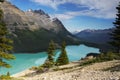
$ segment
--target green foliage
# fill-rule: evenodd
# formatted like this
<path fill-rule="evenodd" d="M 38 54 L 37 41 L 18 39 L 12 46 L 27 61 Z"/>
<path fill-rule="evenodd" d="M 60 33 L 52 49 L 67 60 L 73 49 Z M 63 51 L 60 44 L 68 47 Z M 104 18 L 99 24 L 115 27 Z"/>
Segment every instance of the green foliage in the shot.
<path fill-rule="evenodd" d="M 66 44 L 65 41 L 62 43 L 61 53 L 57 60 L 56 61 L 56 65 L 64 65 L 69 63 L 69 61 L 66 50 L 65 49 Z"/>
<path fill-rule="evenodd" d="M 39 66 L 37 69 L 37 71 L 38 73 L 43 72 L 44 72 L 44 67 L 43 66 Z"/>
<path fill-rule="evenodd" d="M 52 40 L 49 44 L 48 51 L 47 50 L 48 54 L 48 59 L 49 61 L 54 63 L 54 55 L 55 49 L 55 45 L 53 41 Z"/>
<path fill-rule="evenodd" d="M 9 76 L 5 75 L 1 75 L 0 78 L 0 80 L 10 80 L 12 78 Z"/>
<path fill-rule="evenodd" d="M 7 75 L 0 75 L 0 80 L 22 80 L 24 79 L 19 79 L 11 77 Z"/>
<path fill-rule="evenodd" d="M 115 60 L 120 60 L 120 54 L 111 52 L 107 52 L 109 53 L 102 53 L 98 56 L 96 58 L 85 61 L 80 64 L 80 66 L 89 65 L 93 63 L 100 62 L 108 61 Z"/>
<path fill-rule="evenodd" d="M 14 33 L 9 35 L 9 36 L 14 42 L 13 47 L 14 45 L 14 52 L 18 53 L 19 52 L 25 52 L 23 53 L 27 52 L 31 53 L 43 51 L 47 51 L 45 50 L 48 49 L 48 45 L 50 41 L 51 40 L 52 40 L 56 43 L 57 43 L 58 46 L 57 49 L 63 40 L 67 41 L 67 44 L 76 44 L 76 42 L 79 42 L 74 40 L 70 37 L 67 37 L 67 35 L 59 33 L 59 32 L 57 33 L 53 31 L 42 28 L 34 30 L 29 30 L 28 28 L 24 29 L 15 28 L 14 32 L 12 32 Z"/>
<path fill-rule="evenodd" d="M 55 47 L 55 43 L 51 40 L 49 44 L 48 51 L 47 50 L 48 57 L 43 65 L 43 67 L 48 68 L 55 66 L 54 65 L 54 57 Z"/>
<path fill-rule="evenodd" d="M 0 75 L 0 80 L 10 80 L 11 79 L 9 71 L 8 73 L 7 71 L 7 75 Z"/>
<path fill-rule="evenodd" d="M 37 70 L 39 68 L 35 66 L 34 66 L 29 69 L 31 70 Z"/>
<path fill-rule="evenodd" d="M 38 73 L 44 72 L 44 69 L 47 68 L 43 66 L 45 65 L 41 65 L 37 67 L 35 66 L 34 65 L 31 69 L 30 67 L 30 70 L 33 70 L 37 72 Z"/>
<path fill-rule="evenodd" d="M 11 73 L 7 72 L 7 76 L 10 76 L 10 74 Z"/>
<path fill-rule="evenodd" d="M 62 68 L 57 67 L 52 69 L 55 71 L 64 70 L 75 68 L 73 67 L 66 67 Z"/>
<path fill-rule="evenodd" d="M 90 64 L 98 62 L 97 61 L 96 59 L 91 59 L 86 61 L 85 61 L 81 63 L 80 62 L 80 66 L 90 65 Z M 99 59 L 98 61 L 99 62 Z"/>
<path fill-rule="evenodd" d="M 1 9 L 0 10 L 0 67 L 4 67 L 8 68 L 11 67 L 9 64 L 2 60 L 5 60 L 3 59 L 10 60 L 15 59 L 15 57 L 11 54 L 9 54 L 12 49 L 12 45 L 11 47 L 12 40 L 7 38 L 8 31 L 7 30 L 6 26 L 3 20 L 3 13 Z"/>
<path fill-rule="evenodd" d="M 118 12 L 116 15 L 117 17 L 114 23 L 113 23 L 115 27 L 115 29 L 111 34 L 112 41 L 109 43 L 113 46 L 116 47 L 116 50 L 119 54 L 120 52 L 120 1 L 118 7 L 115 8 L 119 11 Z"/>
<path fill-rule="evenodd" d="M 0 0 L 0 2 L 4 2 L 4 0 Z"/>
<path fill-rule="evenodd" d="M 32 31 L 28 29 L 21 30 L 16 28 L 14 34 L 18 36 L 16 38 L 14 35 L 10 35 L 10 37 L 13 41 L 14 39 L 14 51 L 17 52 L 33 52 L 31 53 L 35 52 L 44 51 L 48 48 L 48 43 L 49 45 L 50 40 L 58 41 L 57 37 L 58 36 L 53 33 L 49 31 L 42 28 L 37 30 Z"/>
<path fill-rule="evenodd" d="M 109 53 L 103 53 L 97 58 L 95 58 L 101 60 L 99 61 L 103 61 L 116 60 L 120 60 L 120 54 L 111 52 L 107 52 Z"/>
<path fill-rule="evenodd" d="M 54 66 L 54 63 L 49 61 L 46 61 L 42 66 L 45 68 L 50 68 Z"/>

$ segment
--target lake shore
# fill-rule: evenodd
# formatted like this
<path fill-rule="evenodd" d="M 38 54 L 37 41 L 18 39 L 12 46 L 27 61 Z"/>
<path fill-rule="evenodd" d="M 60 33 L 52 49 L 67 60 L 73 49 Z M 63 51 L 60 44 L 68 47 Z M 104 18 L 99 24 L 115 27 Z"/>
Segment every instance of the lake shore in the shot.
<path fill-rule="evenodd" d="M 33 70 L 27 69 L 25 70 L 24 70 L 18 73 L 12 75 L 12 77 L 19 77 L 24 76 L 28 74 L 36 72 Z M 79 65 L 80 61 L 72 61 L 74 62 L 70 62 L 69 64 L 61 66 L 58 67 L 60 68 L 67 68 L 77 66 Z"/>
<path fill-rule="evenodd" d="M 8 69 L 4 68 L 3 67 L 1 72 L 0 70 L 0 74 L 7 74 L 5 73 L 10 72 L 10 74 L 14 74 L 22 71 L 23 70 L 27 69 L 33 66 L 38 66 L 43 64 L 47 57 L 47 56 L 46 52 L 38 52 L 40 53 L 35 54 L 37 53 L 33 54 L 21 54 L 23 53 L 18 54 L 14 54 L 14 56 L 17 58 L 14 60 L 12 60 L 7 63 L 12 65 L 12 68 Z M 89 47 L 84 45 L 73 45 L 69 46 L 66 46 L 66 51 L 69 58 L 69 60 L 70 62 L 80 60 L 80 59 L 85 57 L 87 54 L 92 52 L 93 53 L 100 53 L 99 50 L 99 49 L 93 47 Z M 59 50 L 55 52 L 55 57 L 53 58 L 57 59 L 58 55 L 59 57 L 60 52 Z"/>
<path fill-rule="evenodd" d="M 80 61 L 72 62 L 71 63 L 67 65 L 61 66 L 58 68 L 69 68 L 67 69 L 55 71 L 50 71 L 42 73 L 36 74 L 34 71 L 28 70 L 23 71 L 14 75 L 11 76 L 18 78 L 22 78 L 24 80 L 120 80 L 120 60 L 112 60 L 114 61 L 109 61 L 105 62 L 97 63 L 90 65 L 81 67 L 80 65 L 79 67 Z M 114 67 L 114 69 L 119 69 L 116 71 L 111 72 L 110 70 L 105 71 L 105 69 L 108 69 L 112 67 Z M 28 75 L 29 74 L 31 75 Z"/>

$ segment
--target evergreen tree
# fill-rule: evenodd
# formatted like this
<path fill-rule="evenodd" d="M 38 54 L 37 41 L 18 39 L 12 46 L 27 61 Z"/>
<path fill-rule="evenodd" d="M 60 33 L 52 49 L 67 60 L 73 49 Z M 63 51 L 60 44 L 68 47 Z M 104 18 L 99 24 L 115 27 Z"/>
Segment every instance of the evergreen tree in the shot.
<path fill-rule="evenodd" d="M 3 13 L 1 9 L 0 10 L 0 67 L 4 67 L 8 68 L 11 66 L 9 64 L 2 60 L 4 60 L 4 59 L 8 60 L 15 59 L 15 57 L 11 54 L 8 53 L 12 50 L 12 46 L 10 45 L 12 42 L 12 40 L 8 39 L 7 36 L 8 32 L 5 24 L 3 20 Z M 4 2 L 2 1 L 4 0 L 0 0 L 0 3 Z"/>
<path fill-rule="evenodd" d="M 0 2 L 4 2 L 6 0 L 0 0 Z"/>
<path fill-rule="evenodd" d="M 56 65 L 64 65 L 69 63 L 69 61 L 66 50 L 65 49 L 66 44 L 65 41 L 63 42 L 61 48 L 62 46 L 61 51 L 61 53 L 57 60 L 56 61 Z"/>
<path fill-rule="evenodd" d="M 115 47 L 117 52 L 120 53 L 120 1 L 118 7 L 115 8 L 119 11 L 118 12 L 116 15 L 117 17 L 115 21 L 114 23 L 113 21 L 113 23 L 115 27 L 114 31 L 111 33 L 112 42 L 111 40 L 110 44 Z"/>
<path fill-rule="evenodd" d="M 44 67 L 48 67 L 49 68 L 53 66 L 54 64 L 54 58 L 55 46 L 54 42 L 51 40 L 49 44 L 48 51 L 47 50 L 48 57 L 46 61 L 45 62 Z"/>
<path fill-rule="evenodd" d="M 7 71 L 7 76 L 10 77 L 10 73 L 8 72 Z"/>

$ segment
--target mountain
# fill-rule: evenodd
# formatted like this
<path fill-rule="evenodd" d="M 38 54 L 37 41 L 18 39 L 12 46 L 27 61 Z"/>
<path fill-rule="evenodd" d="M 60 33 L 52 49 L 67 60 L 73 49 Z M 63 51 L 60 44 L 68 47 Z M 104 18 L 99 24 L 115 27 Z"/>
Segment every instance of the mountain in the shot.
<path fill-rule="evenodd" d="M 101 44 L 105 44 L 110 41 L 110 33 L 111 33 L 113 29 L 109 29 L 97 30 L 93 30 L 88 29 L 84 30 L 76 34 L 75 35 L 79 38 L 85 41 L 95 43 Z"/>
<path fill-rule="evenodd" d="M 70 45 L 71 44 L 75 44 L 79 42 L 71 33 L 66 30 L 64 26 L 60 20 L 56 18 L 52 19 L 51 18 L 49 15 L 42 10 L 32 10 L 30 9 L 27 11 L 26 12 L 22 11 L 14 5 L 6 1 L 4 3 L 0 4 L 0 6 L 2 9 L 4 13 L 4 20 L 6 23 L 6 25 L 10 33 L 8 36 L 9 37 L 14 41 L 14 45 L 13 43 L 14 48 L 14 52 L 36 52 L 43 51 L 47 50 L 48 46 L 48 45 L 50 41 L 51 40 L 55 41 L 57 47 L 59 48 L 60 45 L 62 41 L 66 41 L 66 43 Z"/>
<path fill-rule="evenodd" d="M 83 43 L 89 46 L 91 46 L 99 48 L 101 52 L 106 52 L 111 50 L 112 49 L 114 48 L 109 44 L 107 43 L 111 40 L 110 37 L 110 33 L 115 29 L 113 28 L 109 29 L 97 30 L 92 30 L 88 29 L 81 31 L 75 34 L 73 34 L 81 40 L 81 43 Z"/>
<path fill-rule="evenodd" d="M 80 30 L 76 30 L 71 32 L 74 36 L 75 35 L 80 32 Z"/>

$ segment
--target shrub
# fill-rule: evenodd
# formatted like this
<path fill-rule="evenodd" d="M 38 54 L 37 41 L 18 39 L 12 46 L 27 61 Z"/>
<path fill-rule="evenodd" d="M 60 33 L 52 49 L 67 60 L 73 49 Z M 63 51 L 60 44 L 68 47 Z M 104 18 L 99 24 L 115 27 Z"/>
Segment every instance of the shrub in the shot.
<path fill-rule="evenodd" d="M 29 69 L 31 70 L 37 70 L 39 68 L 35 66 L 34 66 Z"/>
<path fill-rule="evenodd" d="M 42 65 L 42 67 L 47 68 L 49 68 L 53 67 L 54 63 L 49 61 L 48 61 Z"/>
<path fill-rule="evenodd" d="M 92 60 L 88 60 L 81 63 L 80 66 L 90 65 L 91 64 L 96 62 L 96 59 L 90 59 Z"/>
<path fill-rule="evenodd" d="M 0 78 L 0 80 L 7 80 L 11 79 L 11 77 L 7 75 L 1 75 Z"/>
<path fill-rule="evenodd" d="M 107 53 L 101 53 L 100 55 L 93 59 L 85 61 L 80 64 L 80 66 L 89 65 L 93 63 L 100 62 L 108 61 L 113 60 L 120 60 L 120 54 L 118 53 L 109 52 Z"/>
<path fill-rule="evenodd" d="M 29 69 L 32 70 L 33 70 L 37 72 L 38 73 L 44 72 L 44 69 L 46 69 L 42 66 L 44 65 L 40 66 L 37 66 L 39 67 L 34 66 Z"/>
<path fill-rule="evenodd" d="M 44 68 L 41 66 L 40 65 L 37 69 L 37 73 L 39 73 L 44 72 Z"/>

